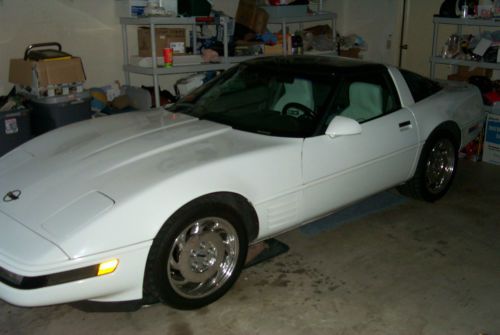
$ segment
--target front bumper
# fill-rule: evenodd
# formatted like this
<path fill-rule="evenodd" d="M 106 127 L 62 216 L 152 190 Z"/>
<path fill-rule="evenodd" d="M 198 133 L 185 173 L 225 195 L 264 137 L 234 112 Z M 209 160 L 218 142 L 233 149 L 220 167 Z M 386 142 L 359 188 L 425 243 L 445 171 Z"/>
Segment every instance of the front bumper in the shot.
<path fill-rule="evenodd" d="M 37 277 L 49 276 L 55 273 L 70 272 L 79 269 L 89 267 L 112 258 L 118 258 L 120 263 L 116 270 L 111 274 L 83 279 L 37 288 L 15 288 L 0 281 L 0 299 L 12 304 L 25 307 L 41 306 L 87 300 L 110 302 L 137 300 L 142 298 L 143 276 L 148 253 L 152 242 L 148 241 L 143 243 L 87 257 L 71 260 L 58 264 L 51 265 L 50 269 L 38 270 L 35 274 L 30 267 L 23 269 L 23 265 L 14 265 L 0 261 L 0 267 L 11 273 L 22 276 Z"/>

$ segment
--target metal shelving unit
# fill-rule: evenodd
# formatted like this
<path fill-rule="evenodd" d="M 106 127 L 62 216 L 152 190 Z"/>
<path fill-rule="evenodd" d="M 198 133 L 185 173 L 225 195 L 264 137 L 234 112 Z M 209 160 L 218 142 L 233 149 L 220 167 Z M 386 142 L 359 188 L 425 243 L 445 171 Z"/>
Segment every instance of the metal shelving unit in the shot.
<path fill-rule="evenodd" d="M 156 26 L 162 25 L 185 25 L 190 26 L 193 32 L 195 32 L 197 25 L 203 25 L 208 23 L 202 22 L 197 22 L 195 17 L 176 18 L 164 17 L 151 17 L 137 18 L 123 17 L 119 19 L 122 26 L 123 52 L 125 79 L 126 84 L 130 86 L 130 74 L 132 73 L 152 76 L 155 95 L 155 106 L 160 108 L 159 89 L 159 76 L 165 75 L 211 71 L 221 70 L 225 70 L 237 63 L 256 57 L 257 56 L 248 56 L 228 57 L 228 50 L 227 21 L 224 17 L 220 17 L 218 21 L 209 24 L 218 24 L 223 26 L 223 37 L 224 53 L 219 63 L 207 63 L 192 65 L 175 65 L 169 68 L 158 67 L 157 60 L 155 30 Z M 130 64 L 128 40 L 128 32 L 127 25 L 138 26 L 149 26 L 151 34 L 152 62 L 152 67 L 143 67 Z M 280 24 L 284 32 L 289 24 L 300 24 L 302 30 L 302 23 L 306 22 L 327 21 L 331 21 L 334 40 L 336 31 L 336 13 L 323 12 L 321 13 L 297 17 L 270 19 L 268 24 Z M 197 42 L 196 32 L 193 34 L 191 45 L 196 46 Z M 285 38 L 283 48 L 285 56 L 286 54 L 287 46 Z"/>
<path fill-rule="evenodd" d="M 337 16 L 336 13 L 328 12 L 321 12 L 319 13 L 314 13 L 309 15 L 293 17 L 283 18 L 271 18 L 268 20 L 268 24 L 277 24 L 281 25 L 282 32 L 285 32 L 288 25 L 291 24 L 299 24 L 299 30 L 303 30 L 303 23 L 308 22 L 327 21 L 331 21 L 332 33 L 332 37 L 335 42 L 336 35 L 336 20 Z M 287 42 L 285 37 L 283 40 L 283 53 L 286 54 L 287 50 Z"/>
<path fill-rule="evenodd" d="M 460 65 L 472 67 L 477 67 L 496 70 L 500 70 L 500 63 L 482 62 L 443 58 L 437 55 L 438 45 L 437 47 L 439 32 L 439 25 L 455 25 L 457 28 L 456 34 L 461 35 L 464 26 L 475 27 L 481 28 L 482 27 L 487 27 L 500 28 L 500 21 L 495 19 L 454 18 L 450 18 L 434 17 L 433 20 L 434 27 L 433 28 L 433 35 L 432 54 L 430 60 L 431 65 L 430 72 L 431 79 L 435 77 L 435 70 L 436 64 L 441 64 L 457 66 Z"/>
<path fill-rule="evenodd" d="M 224 36 L 223 34 L 224 54 L 220 63 L 209 63 L 203 64 L 174 66 L 170 68 L 166 68 L 158 67 L 157 60 L 155 30 L 157 25 L 186 25 L 191 26 L 192 31 L 196 32 L 196 25 L 208 24 L 204 22 L 196 22 L 196 17 L 151 17 L 137 18 L 123 17 L 119 19 L 122 26 L 123 56 L 124 62 L 123 69 L 125 73 L 125 83 L 130 86 L 130 74 L 133 73 L 152 76 L 155 95 L 155 106 L 160 108 L 159 80 L 159 76 L 164 75 L 197 72 L 219 70 L 223 70 L 229 68 L 234 62 L 229 61 L 228 51 L 227 20 L 222 16 L 218 21 L 210 24 L 219 24 L 223 26 Z M 149 26 L 151 34 L 152 67 L 143 67 L 130 64 L 127 25 L 140 26 Z M 196 33 L 193 33 L 192 42 L 193 47 L 197 44 L 197 38 Z"/>

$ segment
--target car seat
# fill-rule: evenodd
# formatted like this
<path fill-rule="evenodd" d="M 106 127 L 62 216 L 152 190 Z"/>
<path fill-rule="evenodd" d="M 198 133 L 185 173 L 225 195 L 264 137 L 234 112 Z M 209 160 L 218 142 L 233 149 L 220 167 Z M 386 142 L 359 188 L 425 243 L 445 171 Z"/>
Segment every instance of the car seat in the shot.
<path fill-rule="evenodd" d="M 274 106 L 274 110 L 281 112 L 284 106 L 290 103 L 298 103 L 314 111 L 315 110 L 314 105 L 313 90 L 311 81 L 304 79 L 295 78 L 293 83 L 284 83 L 284 95 L 280 97 Z"/>
<path fill-rule="evenodd" d="M 378 85 L 362 82 L 353 82 L 349 88 L 349 99 L 350 103 L 348 107 L 340 113 L 340 115 L 354 119 L 359 122 L 360 122 L 374 118 L 383 114 L 382 105 L 383 107 L 383 95 L 382 88 Z"/>

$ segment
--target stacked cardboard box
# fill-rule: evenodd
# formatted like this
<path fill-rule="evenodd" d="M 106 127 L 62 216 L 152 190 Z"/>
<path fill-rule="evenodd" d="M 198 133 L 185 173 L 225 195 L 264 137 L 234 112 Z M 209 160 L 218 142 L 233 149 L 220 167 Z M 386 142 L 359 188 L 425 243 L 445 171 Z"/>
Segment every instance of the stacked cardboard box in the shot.
<path fill-rule="evenodd" d="M 58 127 L 74 122 L 80 121 L 91 117 L 90 100 L 90 94 L 82 89 L 86 78 L 81 60 L 77 57 L 70 57 L 63 59 L 48 59 L 36 61 L 21 59 L 10 59 L 9 81 L 17 85 L 18 92 L 28 97 L 26 104 L 31 108 L 31 131 L 33 135 L 38 135 Z"/>
<path fill-rule="evenodd" d="M 9 82 L 20 86 L 21 91 L 25 91 L 31 95 L 38 97 L 47 96 L 61 95 L 79 92 L 83 90 L 83 84 L 86 79 L 81 59 L 77 57 L 73 57 L 68 59 L 48 60 L 44 60 L 36 61 L 20 59 L 10 59 Z"/>
<path fill-rule="evenodd" d="M 161 56 L 164 48 L 174 48 L 174 54 L 183 54 L 183 50 L 185 49 L 186 34 L 184 28 L 155 28 L 156 57 Z M 150 27 L 138 27 L 138 39 L 139 57 L 151 57 L 152 55 Z"/>
<path fill-rule="evenodd" d="M 266 31 L 267 24 L 269 17 L 269 15 L 264 9 L 257 7 L 255 0 L 239 0 L 238 6 L 235 19 L 237 23 L 246 27 L 256 33 L 262 34 Z"/>

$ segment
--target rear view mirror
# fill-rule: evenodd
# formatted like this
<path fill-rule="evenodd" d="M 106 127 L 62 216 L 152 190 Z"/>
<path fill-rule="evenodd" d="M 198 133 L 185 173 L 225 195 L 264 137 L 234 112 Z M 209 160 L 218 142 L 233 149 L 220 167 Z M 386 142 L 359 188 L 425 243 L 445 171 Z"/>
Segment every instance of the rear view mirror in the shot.
<path fill-rule="evenodd" d="M 351 135 L 360 134 L 362 129 L 360 124 L 355 120 L 347 117 L 341 116 L 336 116 L 330 123 L 325 133 L 327 135 L 332 138 L 339 136 Z"/>

